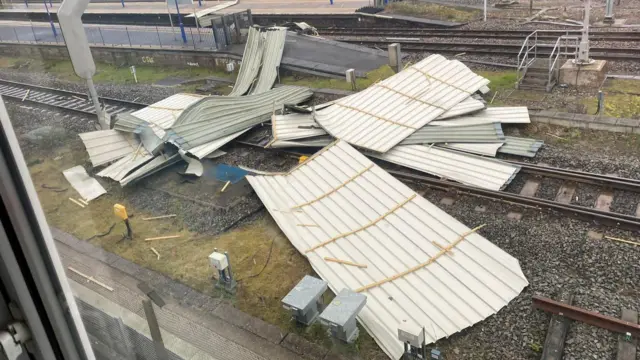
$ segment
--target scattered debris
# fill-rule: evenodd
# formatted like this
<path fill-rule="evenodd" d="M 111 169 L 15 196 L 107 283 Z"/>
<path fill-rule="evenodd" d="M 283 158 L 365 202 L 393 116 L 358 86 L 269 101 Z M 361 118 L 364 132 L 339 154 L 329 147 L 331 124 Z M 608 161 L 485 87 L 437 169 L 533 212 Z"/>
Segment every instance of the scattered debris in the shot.
<path fill-rule="evenodd" d="M 144 218 L 141 220 L 146 221 L 155 220 L 168 218 L 172 218 L 178 216 L 175 214 L 170 214 L 168 215 L 157 216 L 155 217 Z"/>
<path fill-rule="evenodd" d="M 223 187 L 220 191 L 220 192 L 224 192 L 229 185 L 230 183 L 231 185 L 231 181 L 229 181 L 231 180 L 227 181 Z"/>
<path fill-rule="evenodd" d="M 56 192 L 64 192 L 68 190 L 67 188 L 62 188 L 49 186 L 45 184 L 42 184 L 41 186 L 42 188 L 50 190 Z"/>
<path fill-rule="evenodd" d="M 86 206 L 90 205 L 89 204 L 88 202 L 83 199 L 79 198 L 77 200 Z"/>
<path fill-rule="evenodd" d="M 150 247 L 151 251 L 157 256 L 157 260 L 160 260 L 160 256 L 159 252 L 155 249 L 156 248 Z"/>
<path fill-rule="evenodd" d="M 88 175 L 86 171 L 82 166 L 79 165 L 63 171 L 63 174 L 72 187 L 80 194 L 82 198 L 90 201 L 106 193 L 106 191 L 98 181 Z"/>
<path fill-rule="evenodd" d="M 85 205 L 84 205 L 78 201 L 72 198 L 69 198 L 70 201 L 76 204 L 82 208 L 85 208 Z"/>
<path fill-rule="evenodd" d="M 603 237 L 609 240 L 620 242 L 633 245 L 636 246 L 640 246 L 640 242 L 635 242 L 618 238 L 607 236 L 605 236 Z"/>
<path fill-rule="evenodd" d="M 92 282 L 100 286 L 109 291 L 113 291 L 115 290 L 111 287 L 97 280 L 92 276 L 89 276 L 81 272 L 70 266 L 67 268 L 74 273 L 84 278 L 88 281 Z"/>
<path fill-rule="evenodd" d="M 178 238 L 182 236 L 183 235 L 171 235 L 169 236 L 165 236 L 149 238 L 146 238 L 143 240 L 148 241 L 160 240 L 169 239 Z"/>

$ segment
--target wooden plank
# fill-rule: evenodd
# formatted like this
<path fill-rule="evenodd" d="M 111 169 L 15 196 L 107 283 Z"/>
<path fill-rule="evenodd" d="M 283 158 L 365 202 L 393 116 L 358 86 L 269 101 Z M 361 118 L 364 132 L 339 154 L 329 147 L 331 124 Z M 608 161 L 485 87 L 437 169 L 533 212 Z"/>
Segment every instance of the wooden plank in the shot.
<path fill-rule="evenodd" d="M 604 192 L 599 195 L 595 203 L 595 208 L 600 210 L 609 212 L 613 199 L 613 194 L 609 192 Z"/>
<path fill-rule="evenodd" d="M 566 335 L 568 331 L 570 320 L 568 318 L 556 315 L 552 315 L 546 337 L 541 358 L 541 360 L 561 360 L 562 358 Z M 569 298 L 562 302 L 568 303 L 570 306 L 573 301 L 573 296 L 569 296 Z"/>
<path fill-rule="evenodd" d="M 638 340 L 634 337 L 629 341 L 625 340 L 625 334 L 620 334 L 619 336 L 618 349 L 616 357 L 616 360 L 635 360 L 637 351 Z M 638 323 L 638 312 L 633 310 L 623 309 L 621 319 L 627 321 L 634 323 Z"/>
<path fill-rule="evenodd" d="M 534 197 L 537 192 L 540 185 L 540 181 L 538 180 L 527 180 L 524 185 L 520 192 L 520 195 L 530 197 Z"/>
<path fill-rule="evenodd" d="M 556 196 L 555 201 L 562 203 L 568 204 L 571 203 L 574 194 L 576 189 L 575 185 L 566 183 L 564 183 L 560 188 L 557 193 Z"/>
<path fill-rule="evenodd" d="M 149 238 L 146 238 L 145 241 L 149 241 L 160 240 L 169 239 L 178 238 L 182 236 L 183 235 L 171 235 L 169 236 L 165 236 Z"/>

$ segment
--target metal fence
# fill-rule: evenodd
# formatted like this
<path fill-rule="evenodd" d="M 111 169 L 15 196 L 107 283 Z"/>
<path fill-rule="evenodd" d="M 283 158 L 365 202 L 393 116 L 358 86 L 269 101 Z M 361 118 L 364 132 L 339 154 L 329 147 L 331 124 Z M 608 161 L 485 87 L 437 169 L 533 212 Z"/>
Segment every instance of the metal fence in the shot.
<path fill-rule="evenodd" d="M 89 44 L 93 46 L 165 49 L 223 50 L 234 44 L 240 44 L 244 42 L 242 29 L 247 29 L 252 23 L 250 10 L 234 14 L 216 15 L 208 15 L 201 17 L 199 22 L 205 26 L 190 27 L 182 26 L 174 21 L 170 26 L 147 25 L 143 24 L 132 26 L 110 25 L 85 25 L 85 30 Z M 30 22 L 11 26 L 7 25 L 0 25 L 0 42 L 9 43 L 50 44 L 65 45 L 64 36 L 57 23 Z"/>
<path fill-rule="evenodd" d="M 121 318 L 115 318 L 107 314 L 95 307 L 77 298 L 75 298 L 84 324 L 92 344 L 93 349 L 97 359 L 112 360 L 157 360 L 153 341 L 135 330 L 123 324 Z M 180 360 L 183 358 L 168 350 L 169 360 Z"/>

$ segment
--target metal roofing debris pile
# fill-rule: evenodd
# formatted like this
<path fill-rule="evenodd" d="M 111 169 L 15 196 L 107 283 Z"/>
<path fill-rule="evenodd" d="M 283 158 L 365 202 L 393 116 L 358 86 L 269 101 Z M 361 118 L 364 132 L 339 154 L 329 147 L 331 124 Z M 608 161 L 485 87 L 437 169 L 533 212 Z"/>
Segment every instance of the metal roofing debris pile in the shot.
<path fill-rule="evenodd" d="M 369 155 L 380 159 L 440 177 L 457 181 L 461 183 L 491 190 L 500 190 L 510 183 L 521 167 L 497 160 L 431 146 L 415 145 L 400 145 L 383 154 L 370 152 Z"/>
<path fill-rule="evenodd" d="M 278 141 L 293 140 L 298 140 L 318 136 L 327 135 L 327 132 L 314 121 L 312 113 L 292 113 L 285 115 L 274 115 L 271 120 L 272 130 L 272 144 Z"/>
<path fill-rule="evenodd" d="M 485 109 L 485 103 L 473 97 L 468 97 L 468 98 L 457 104 L 453 107 L 444 113 L 439 116 L 436 120 L 441 120 L 450 118 L 466 114 Z"/>
<path fill-rule="evenodd" d="M 250 91 L 251 94 L 259 94 L 267 91 L 271 89 L 277 77 L 280 64 L 283 52 L 287 33 L 286 28 L 282 27 L 276 27 L 266 28 L 262 31 L 255 27 L 251 27 L 249 30 L 248 38 L 246 43 L 241 65 L 237 79 L 233 89 L 229 96 L 241 96 Z"/>
<path fill-rule="evenodd" d="M 471 143 L 483 143 L 504 142 L 505 137 L 500 123 L 490 123 L 486 124 L 463 126 L 448 126 L 444 127 L 426 126 L 418 130 L 401 142 L 400 145 L 421 144 L 444 143 L 452 142 Z"/>
<path fill-rule="evenodd" d="M 504 145 L 498 149 L 498 152 L 528 157 L 534 157 L 539 149 L 545 143 L 541 140 L 527 138 L 523 138 L 507 136 L 505 139 Z"/>
<path fill-rule="evenodd" d="M 367 303 L 357 319 L 386 353 L 394 359 L 400 358 L 404 346 L 397 338 L 397 328 L 401 322 L 408 321 L 426 329 L 426 341 L 430 343 L 458 332 L 494 314 L 516 297 L 528 283 L 517 260 L 404 185 L 344 141 L 336 141 L 288 173 L 248 176 L 248 180 L 277 223 L 297 250 L 306 255 L 310 263 L 319 276 L 328 282 L 335 294 L 346 287 L 367 295 Z M 325 261 L 325 256 L 367 265 L 363 268 Z"/>
<path fill-rule="evenodd" d="M 506 123 L 519 123 L 521 124 L 530 123 L 530 119 L 528 109 L 527 107 L 490 107 L 476 113 L 446 120 L 440 120 L 431 122 L 429 125 L 445 126 L 452 126 L 469 125 L 491 123 L 495 122 Z"/>
<path fill-rule="evenodd" d="M 432 55 L 427 58 L 383 81 L 374 84 L 362 91 L 335 101 L 331 106 L 316 112 L 315 120 L 328 132 L 335 137 L 347 141 L 356 146 L 379 152 L 386 152 L 417 130 L 471 96 L 483 86 L 489 84 L 488 80 L 474 73 L 459 61 L 450 61 L 439 55 Z"/>
<path fill-rule="evenodd" d="M 495 157 L 498 150 L 504 143 L 500 142 L 498 143 L 452 143 L 438 144 L 437 146 L 450 149 L 466 152 L 474 154 Z"/>
<path fill-rule="evenodd" d="M 247 40 L 243 54 L 242 61 L 234 87 L 229 96 L 240 96 L 245 94 L 253 83 L 259 72 L 264 50 L 264 39 L 257 28 L 250 27 Z"/>
<path fill-rule="evenodd" d="M 297 104 L 310 98 L 313 94 L 309 89 L 295 86 L 282 86 L 260 94 L 237 97 L 216 96 L 206 97 L 183 112 L 167 132 L 166 141 L 173 143 L 182 149 L 189 150 L 194 147 L 205 144 L 218 139 L 238 132 L 268 120 L 273 112 L 288 104 Z"/>
<path fill-rule="evenodd" d="M 102 130 L 78 134 L 88 152 L 92 166 L 98 166 L 115 161 L 127 155 L 131 154 L 140 148 L 140 141 L 136 139 L 133 135 L 113 130 Z"/>
<path fill-rule="evenodd" d="M 251 91 L 251 94 L 259 94 L 267 91 L 271 89 L 276 81 L 285 44 L 285 41 L 287 34 L 286 28 L 280 27 L 266 28 L 264 33 L 265 41 L 264 53 L 262 57 L 262 62 L 258 79 Z"/>

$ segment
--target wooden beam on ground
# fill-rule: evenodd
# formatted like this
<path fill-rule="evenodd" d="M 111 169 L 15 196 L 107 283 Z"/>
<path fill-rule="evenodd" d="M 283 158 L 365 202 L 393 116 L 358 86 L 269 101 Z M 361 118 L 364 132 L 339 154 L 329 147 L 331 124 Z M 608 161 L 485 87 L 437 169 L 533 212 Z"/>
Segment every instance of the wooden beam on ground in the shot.
<path fill-rule="evenodd" d="M 178 238 L 182 236 L 183 235 L 171 235 L 169 236 L 165 236 L 149 238 L 146 238 L 145 241 L 149 241 L 160 240 L 169 239 Z"/>
<path fill-rule="evenodd" d="M 541 360 L 561 360 L 562 358 L 564 347 L 566 337 L 570 323 L 570 319 L 555 314 L 552 315 L 544 344 Z M 573 295 L 570 295 L 567 300 L 562 302 L 572 305 L 573 300 Z"/>
<path fill-rule="evenodd" d="M 367 265 L 365 264 L 361 264 L 345 260 L 337 259 L 336 258 L 324 257 L 324 259 L 325 261 L 334 262 L 346 265 L 355 266 L 361 268 L 367 268 Z"/>
<path fill-rule="evenodd" d="M 637 351 L 638 339 L 634 335 L 629 341 L 623 333 L 619 335 L 618 349 L 616 357 L 616 360 L 635 360 Z M 637 324 L 638 322 L 638 312 L 634 310 L 624 309 L 623 308 L 622 313 L 621 320 Z"/>

